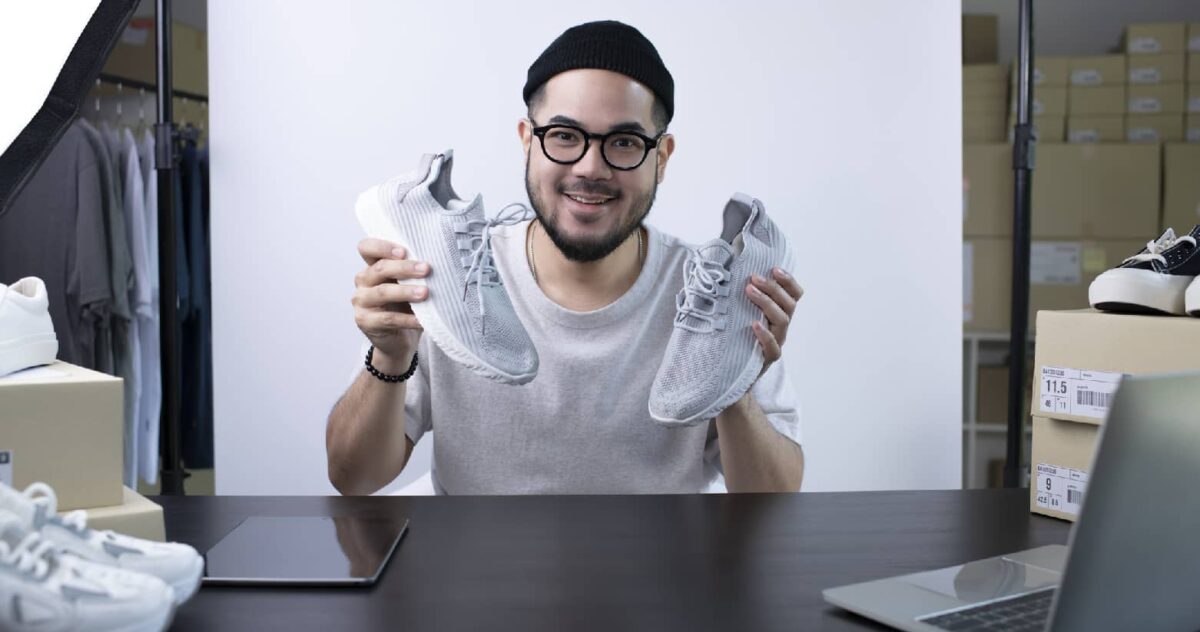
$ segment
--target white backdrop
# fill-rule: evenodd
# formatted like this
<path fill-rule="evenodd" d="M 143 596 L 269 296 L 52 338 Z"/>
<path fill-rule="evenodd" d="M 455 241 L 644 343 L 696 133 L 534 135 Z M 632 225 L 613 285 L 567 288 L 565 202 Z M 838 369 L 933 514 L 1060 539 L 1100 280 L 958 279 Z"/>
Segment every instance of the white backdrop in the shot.
<path fill-rule="evenodd" d="M 799 247 L 799 276 L 806 290 L 784 354 L 801 397 L 807 464 L 804 490 L 957 488 L 961 479 L 961 152 L 959 2 L 910 4 L 885 0 L 731 3 L 714 0 L 652 3 L 617 0 L 599 10 L 562 2 L 245 2 L 213 0 L 209 4 L 215 391 L 216 487 L 221 494 L 334 494 L 326 476 L 323 424 L 361 357 L 350 304 L 360 233 L 352 212 L 356 193 L 414 165 L 421 153 L 454 148 L 456 188 L 464 198 L 480 190 L 490 210 L 525 196 L 517 120 L 525 114 L 520 95 L 528 65 L 564 28 L 594 19 L 618 19 L 636 26 L 654 42 L 676 80 L 675 153 L 648 221 L 695 243 L 718 234 L 722 205 L 736 189 L 758 196 Z M 428 436 L 391 490 L 429 469 Z"/>

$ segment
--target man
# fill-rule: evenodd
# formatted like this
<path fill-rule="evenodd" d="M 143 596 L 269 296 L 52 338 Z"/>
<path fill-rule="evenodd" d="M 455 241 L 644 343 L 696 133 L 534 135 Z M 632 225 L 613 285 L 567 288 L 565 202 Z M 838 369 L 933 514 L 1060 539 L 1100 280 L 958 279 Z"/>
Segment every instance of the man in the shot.
<path fill-rule="evenodd" d="M 367 267 L 356 275 L 355 322 L 374 346 L 370 365 L 381 374 L 398 377 L 417 366 L 410 379 L 386 381 L 363 369 L 330 414 L 326 434 L 330 481 L 343 494 L 370 494 L 392 481 L 403 469 L 417 440 L 436 429 L 432 476 L 436 492 L 465 494 L 592 493 L 683 493 L 703 491 L 722 472 L 729 491 L 797 491 L 803 474 L 798 410 L 780 356 L 791 317 L 802 292 L 795 280 L 777 268 L 769 278 L 756 278 L 743 290 L 764 313 L 766 326 L 753 328 L 766 362 L 757 382 L 743 398 L 706 423 L 688 427 L 662 427 L 649 416 L 647 405 L 651 386 L 671 334 L 687 245 L 644 224 L 676 142 L 666 129 L 674 110 L 673 81 L 653 45 L 633 27 L 607 20 L 568 28 L 531 66 L 524 92 L 529 115 L 516 126 L 526 157 L 526 188 L 537 219 L 492 230 L 493 252 L 509 296 L 539 355 L 538 377 L 523 386 L 502 385 L 477 376 L 450 359 L 426 338 L 409 304 L 428 299 L 428 288 L 404 283 L 430 274 L 428 263 L 409 259 L 403 248 L 378 239 L 363 239 L 357 247 Z M 614 131 L 635 132 L 649 139 L 642 163 L 615 165 L 597 137 L 574 162 L 545 148 L 544 138 L 557 132 L 551 125 L 568 125 L 598 136 Z M 719 226 L 720 199 L 696 212 Z"/>

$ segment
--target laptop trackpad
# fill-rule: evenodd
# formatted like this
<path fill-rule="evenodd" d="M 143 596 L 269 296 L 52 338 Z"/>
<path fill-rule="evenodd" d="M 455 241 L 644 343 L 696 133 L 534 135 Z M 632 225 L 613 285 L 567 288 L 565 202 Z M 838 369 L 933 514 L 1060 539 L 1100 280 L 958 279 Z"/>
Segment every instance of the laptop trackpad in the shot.
<path fill-rule="evenodd" d="M 1060 582 L 1062 574 L 1026 564 L 1001 556 L 968 563 L 963 565 L 905 576 L 898 579 L 928 590 L 969 603 L 985 601 L 1056 585 Z"/>

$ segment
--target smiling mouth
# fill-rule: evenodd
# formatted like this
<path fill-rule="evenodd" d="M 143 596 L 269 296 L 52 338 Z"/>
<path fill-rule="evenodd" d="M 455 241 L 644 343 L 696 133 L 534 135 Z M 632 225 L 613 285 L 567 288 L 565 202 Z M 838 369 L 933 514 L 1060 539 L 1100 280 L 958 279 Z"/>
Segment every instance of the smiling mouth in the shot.
<path fill-rule="evenodd" d="M 602 205 L 615 199 L 614 197 L 604 196 L 579 195 L 568 193 L 563 193 L 564 196 L 582 204 L 598 206 Z"/>

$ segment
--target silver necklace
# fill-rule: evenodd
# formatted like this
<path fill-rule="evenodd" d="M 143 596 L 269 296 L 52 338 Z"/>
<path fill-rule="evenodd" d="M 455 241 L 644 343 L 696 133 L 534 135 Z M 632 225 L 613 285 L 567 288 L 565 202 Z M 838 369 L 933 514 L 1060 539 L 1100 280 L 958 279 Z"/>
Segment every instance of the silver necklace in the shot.
<path fill-rule="evenodd" d="M 538 223 L 537 219 L 530 223 L 530 228 L 527 233 L 527 258 L 529 267 L 535 283 L 538 281 L 537 271 L 534 259 L 533 242 L 533 229 Z M 638 261 L 640 266 L 644 262 L 645 250 L 643 231 L 641 227 L 637 228 L 638 248 Z"/>

